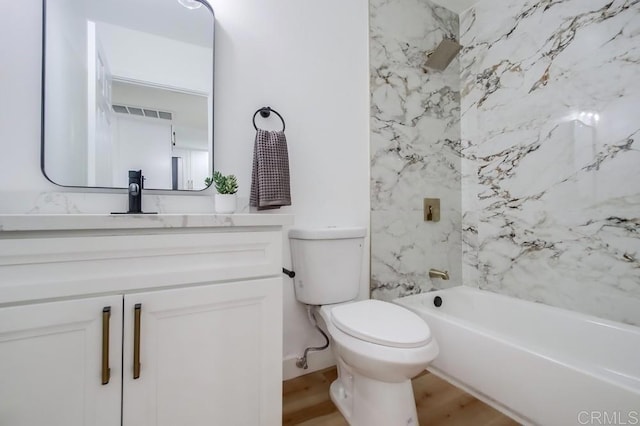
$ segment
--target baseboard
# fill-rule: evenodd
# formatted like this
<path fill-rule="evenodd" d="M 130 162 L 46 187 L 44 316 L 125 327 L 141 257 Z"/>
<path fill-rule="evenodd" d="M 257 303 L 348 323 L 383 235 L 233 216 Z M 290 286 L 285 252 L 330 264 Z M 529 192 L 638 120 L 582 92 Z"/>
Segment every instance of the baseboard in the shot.
<path fill-rule="evenodd" d="M 297 368 L 296 363 L 297 357 L 288 358 L 283 360 L 283 380 L 287 380 L 307 374 L 330 367 L 336 364 L 336 361 L 330 348 L 325 350 L 316 352 L 309 352 L 307 358 L 308 369 Z"/>

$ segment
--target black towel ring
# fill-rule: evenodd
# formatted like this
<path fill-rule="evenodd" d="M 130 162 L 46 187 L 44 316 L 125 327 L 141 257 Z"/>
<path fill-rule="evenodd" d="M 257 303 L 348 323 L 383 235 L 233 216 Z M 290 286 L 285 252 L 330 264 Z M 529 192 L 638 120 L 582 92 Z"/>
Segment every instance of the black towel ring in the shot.
<path fill-rule="evenodd" d="M 275 113 L 280 119 L 282 121 L 283 127 L 282 131 L 286 130 L 285 129 L 285 122 L 282 116 L 275 110 L 268 106 L 259 109 L 254 113 L 253 118 L 253 125 L 256 130 L 258 130 L 258 128 L 255 122 L 255 119 L 258 113 L 260 113 L 261 117 L 265 118 L 269 117 L 271 112 Z"/>

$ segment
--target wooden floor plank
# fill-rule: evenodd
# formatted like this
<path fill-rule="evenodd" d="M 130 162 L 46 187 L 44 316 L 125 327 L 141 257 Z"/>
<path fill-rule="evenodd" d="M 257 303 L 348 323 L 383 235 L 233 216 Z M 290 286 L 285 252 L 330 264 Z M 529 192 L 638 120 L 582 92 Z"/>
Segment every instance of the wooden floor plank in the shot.
<path fill-rule="evenodd" d="M 338 411 L 334 411 L 333 413 L 319 417 L 313 418 L 300 424 L 302 426 L 348 426 L 348 424 L 342 415 Z"/>
<path fill-rule="evenodd" d="M 425 371 L 412 381 L 420 425 L 439 426 L 512 426 L 518 423 L 468 394 L 436 376 Z M 337 377 L 337 370 L 333 367 L 283 382 L 283 426 L 297 425 L 304 426 L 349 426 L 329 398 L 329 386 Z"/>

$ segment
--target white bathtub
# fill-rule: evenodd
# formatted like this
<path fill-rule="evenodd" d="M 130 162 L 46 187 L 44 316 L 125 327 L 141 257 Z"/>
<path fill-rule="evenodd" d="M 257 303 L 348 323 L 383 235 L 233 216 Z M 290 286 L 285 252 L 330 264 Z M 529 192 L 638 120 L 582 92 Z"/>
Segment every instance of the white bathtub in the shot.
<path fill-rule="evenodd" d="M 640 328 L 605 320 L 536 303 L 529 302 L 467 287 L 456 287 L 449 289 L 400 298 L 393 301 L 417 313 L 427 321 L 440 347 L 440 354 L 428 369 L 469 392 L 522 423 L 554 426 L 595 424 L 640 425 Z M 441 297 L 442 305 L 438 308 L 433 305 L 436 295 Z"/>

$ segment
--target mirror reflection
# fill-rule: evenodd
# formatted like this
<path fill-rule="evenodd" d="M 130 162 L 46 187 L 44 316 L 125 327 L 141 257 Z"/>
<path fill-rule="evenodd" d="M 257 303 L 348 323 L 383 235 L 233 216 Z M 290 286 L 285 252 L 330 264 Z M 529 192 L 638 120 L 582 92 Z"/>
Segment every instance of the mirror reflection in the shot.
<path fill-rule="evenodd" d="M 142 169 L 145 178 L 144 187 L 152 189 L 199 190 L 205 188 L 204 180 L 213 171 L 213 13 L 208 5 L 195 0 L 45 0 L 44 19 L 45 50 L 44 54 L 43 149 L 42 167 L 45 174 L 53 183 L 66 186 L 127 188 L 129 170 Z"/>

